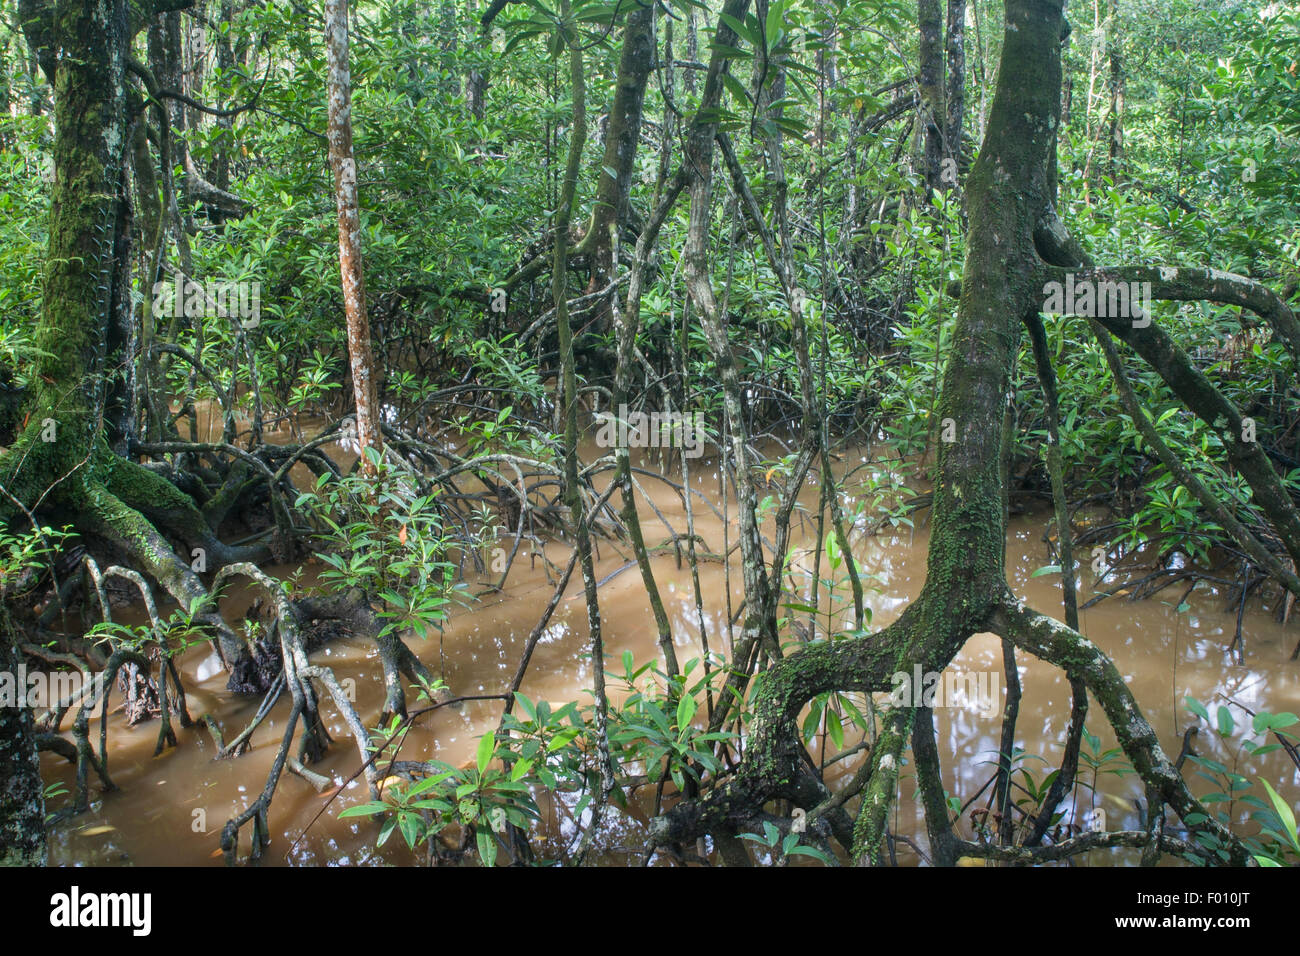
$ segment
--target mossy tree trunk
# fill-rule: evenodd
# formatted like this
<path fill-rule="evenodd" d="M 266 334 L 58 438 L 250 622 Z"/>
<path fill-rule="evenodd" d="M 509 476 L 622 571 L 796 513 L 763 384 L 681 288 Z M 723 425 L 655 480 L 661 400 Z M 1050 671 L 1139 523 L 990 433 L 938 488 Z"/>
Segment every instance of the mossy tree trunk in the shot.
<path fill-rule="evenodd" d="M 155 0 L 150 4 L 123 0 L 22 0 L 19 16 L 29 45 L 54 91 L 54 168 L 41 314 L 34 338 L 39 351 L 26 404 L 26 426 L 0 462 L 0 522 L 22 521 L 27 513 L 71 524 L 82 536 L 103 542 L 148 573 L 186 608 L 208 599 L 208 592 L 191 567 L 169 544 L 164 531 L 191 548 L 205 548 L 209 562 L 219 564 L 238 555 L 217 540 L 192 500 L 152 472 L 122 457 L 131 429 L 129 374 L 129 215 L 124 174 L 131 152 L 127 111 L 127 58 L 132 37 L 160 13 L 187 7 L 193 0 Z M 39 775 L 8 781 L 0 810 L 0 832 L 30 813 L 29 790 L 41 788 Z M 16 756 L 31 750 L 29 716 L 0 720 L 0 749 Z M 244 646 L 215 613 L 205 612 L 228 662 L 240 656 Z M 21 776 L 22 760 L 3 756 L 5 777 L 11 767 Z M 28 772 L 37 774 L 33 756 Z"/>
<path fill-rule="evenodd" d="M 602 164 L 591 218 L 581 247 L 575 251 L 591 253 L 591 292 L 603 288 L 614 275 L 612 227 L 622 228 L 626 225 L 630 206 L 630 192 L 642 122 L 644 98 L 649 75 L 654 59 L 653 5 L 635 0 L 627 16 L 614 96 L 610 110 Z"/>
<path fill-rule="evenodd" d="M 23 3 L 20 12 L 28 38 L 55 92 L 55 177 L 50 217 L 42 318 L 34 340 L 40 351 L 28 405 L 28 425 L 3 460 L 0 483 L 31 511 L 45 501 L 75 507 L 110 497 L 103 485 L 103 459 L 111 456 L 104 428 L 109 389 L 109 352 L 120 317 L 113 313 L 123 298 L 114 287 L 119 278 L 118 243 L 126 213 L 121 190 L 126 141 L 124 56 L 128 40 L 128 9 L 124 0 L 78 3 L 64 1 L 55 4 Z M 0 716 L 0 774 L 6 780 L 0 793 L 0 860 L 37 863 L 44 862 L 42 787 L 32 734 L 31 713 L 23 708 L 4 708 Z M 5 658 L 15 658 L 17 651 L 5 642 Z M 17 510 L 6 499 L 7 519 Z"/>
<path fill-rule="evenodd" d="M 1099 703 L 1131 763 L 1156 799 L 1173 808 L 1191 831 L 1204 831 L 1228 849 L 1234 864 L 1249 861 L 1244 846 L 1205 814 L 1162 748 L 1112 662 L 1077 631 L 1025 607 L 1009 590 L 1005 573 L 1003 426 L 1023 317 L 1041 310 L 1044 261 L 1039 257 L 1045 225 L 1055 221 L 1053 188 L 1061 79 L 1060 48 L 1066 32 L 1062 0 L 1007 0 L 1002 64 L 984 143 L 967 184 L 969 227 L 961 297 L 939 403 L 938 417 L 950 420 L 955 440 L 940 446 L 926 584 L 898 621 L 876 634 L 808 646 L 770 667 L 755 698 L 746 758 L 726 782 L 699 799 L 683 801 L 652 823 L 652 836 L 659 845 L 685 841 L 706 832 L 733 833 L 754 826 L 765 801 L 780 798 L 808 808 L 797 721 L 802 706 L 827 691 L 890 692 L 895 672 L 943 672 L 973 634 L 990 630 L 1080 680 Z M 855 862 L 872 863 L 879 859 L 904 748 L 914 729 L 930 745 L 931 720 L 913 705 L 884 709 L 884 728 L 868 759 L 852 850 Z M 938 859 L 949 863 L 961 855 L 998 855 L 953 836 L 940 786 L 936 747 L 913 746 L 932 840 L 940 840 Z M 1147 835 L 1128 831 L 1081 838 L 1077 846 L 1006 850 L 1022 863 L 1101 845 L 1139 846 Z M 805 815 L 808 831 L 822 834 L 839 801 L 828 794 Z"/>
<path fill-rule="evenodd" d="M 32 511 L 58 513 L 82 534 L 104 539 L 144 570 L 187 608 L 208 595 L 191 566 L 170 547 L 163 531 L 181 540 L 188 549 L 203 548 L 211 565 L 242 557 L 218 541 L 192 500 L 162 478 L 117 454 L 127 438 L 109 425 L 127 419 L 115 406 L 121 371 L 130 367 L 124 331 L 128 322 L 128 215 L 124 172 L 129 157 L 126 62 L 131 37 L 159 12 L 186 7 L 189 0 L 158 0 L 147 9 L 121 0 L 27 2 L 23 6 L 24 30 L 55 92 L 54 178 L 41 314 L 34 342 L 40 350 L 27 403 L 27 426 L 0 462 L 0 483 L 8 493 L 0 503 L 0 520 L 11 520 L 17 511 L 8 494 Z M 227 660 L 240 656 L 242 646 L 231 630 L 211 615 Z"/>

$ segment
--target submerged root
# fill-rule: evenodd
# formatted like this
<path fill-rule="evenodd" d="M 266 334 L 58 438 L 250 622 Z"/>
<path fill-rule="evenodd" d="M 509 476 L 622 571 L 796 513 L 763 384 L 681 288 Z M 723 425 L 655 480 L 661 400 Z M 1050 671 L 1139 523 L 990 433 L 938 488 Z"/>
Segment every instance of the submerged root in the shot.
<path fill-rule="evenodd" d="M 233 864 L 237 860 L 239 830 L 248 822 L 252 822 L 250 859 L 259 860 L 270 839 L 268 811 L 285 766 L 308 765 L 323 757 L 330 741 L 319 710 L 315 680 L 326 689 L 353 737 L 364 765 L 372 799 L 378 799 L 377 776 L 369 757 L 368 734 L 348 695 L 330 668 L 310 664 L 298 630 L 297 614 L 280 584 L 252 564 L 238 563 L 222 569 L 214 582 L 214 588 L 235 575 L 246 576 L 260 585 L 274 608 L 283 664 L 283 681 L 292 698 L 292 706 L 283 737 L 262 793 L 244 812 L 227 821 L 222 831 L 221 846 L 226 863 Z M 296 756 L 290 756 L 294 735 L 301 720 L 302 732 Z M 308 778 L 314 785 L 320 782 L 319 775 L 311 774 Z M 263 709 L 269 711 L 270 705 L 264 702 Z"/>
<path fill-rule="evenodd" d="M 932 597 L 921 596 L 898 621 L 878 634 L 809 646 L 770 667 L 756 699 L 748 751 L 731 778 L 698 798 L 684 800 L 650 822 L 651 847 L 688 843 L 705 834 L 734 835 L 763 816 L 763 805 L 774 799 L 798 799 L 797 786 L 802 769 L 796 715 L 807 702 L 825 691 L 881 692 L 889 690 L 889 677 L 904 656 L 918 652 L 926 628 L 917 628 Z M 914 717 L 921 708 L 901 707 L 886 712 L 884 730 L 851 788 L 862 793 L 851 845 L 843 843 L 856 863 L 872 865 L 886 844 L 888 814 L 895 792 L 902 751 L 912 736 L 934 862 L 950 865 L 963 855 L 1022 863 L 1055 861 L 1098 848 L 1144 847 L 1150 854 L 1196 852 L 1196 844 L 1165 833 L 1153 820 L 1147 830 L 1087 834 L 1049 846 L 1011 847 L 970 843 L 955 836 L 944 800 L 929 713 L 913 734 Z M 1112 661 L 1086 638 L 1049 617 L 1030 610 L 1009 594 L 992 609 L 986 627 L 1079 680 L 1100 704 L 1122 748 L 1155 803 L 1172 808 L 1194 836 L 1202 833 L 1228 852 L 1233 865 L 1249 865 L 1252 857 L 1239 839 L 1212 818 L 1191 793 L 1177 766 L 1169 760 Z M 807 814 L 811 822 L 842 806 L 845 798 L 837 794 Z M 966 638 L 950 653 L 922 665 L 928 670 L 943 671 Z"/>
<path fill-rule="evenodd" d="M 385 630 L 383 623 L 370 606 L 358 588 L 348 592 L 306 597 L 295 601 L 293 605 L 300 625 L 305 621 L 324 620 L 339 621 L 353 633 L 374 639 L 378 645 L 386 697 L 379 722 L 386 725 L 393 716 L 407 717 L 407 706 L 402 677 L 414 684 L 427 687 L 435 683 L 436 677 L 393 630 Z"/>

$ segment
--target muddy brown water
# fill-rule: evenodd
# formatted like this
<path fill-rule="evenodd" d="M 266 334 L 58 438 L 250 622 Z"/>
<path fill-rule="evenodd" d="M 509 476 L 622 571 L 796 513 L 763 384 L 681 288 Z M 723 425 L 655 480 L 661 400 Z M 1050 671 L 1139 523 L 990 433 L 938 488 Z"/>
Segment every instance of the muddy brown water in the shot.
<path fill-rule="evenodd" d="M 63 865 L 220 865 L 219 836 L 222 825 L 259 795 L 283 731 L 288 699 L 280 701 L 242 758 L 214 761 L 214 744 L 203 729 L 178 730 L 180 746 L 153 757 L 157 723 L 127 727 L 120 713 L 109 717 L 109 769 L 118 791 L 92 794 L 92 811 L 57 825 L 51 834 L 51 861 Z M 1236 615 L 1223 612 L 1226 595 L 1202 583 L 1181 613 L 1173 606 L 1184 589 L 1176 585 L 1143 602 L 1112 599 L 1080 613 L 1082 630 L 1113 658 L 1168 752 L 1177 753 L 1190 717 L 1182 702 L 1189 695 L 1213 705 L 1229 697 L 1252 710 L 1300 712 L 1300 664 L 1287 661 L 1299 633 L 1294 622 L 1285 629 L 1254 601 L 1245 616 L 1246 658 L 1242 667 L 1228 657 Z M 452 611 L 440 637 L 407 642 L 456 695 L 493 694 L 506 688 L 552 588 L 540 558 L 529 558 L 526 542 L 503 591 Z M 302 779 L 285 773 L 272 803 L 266 865 L 410 864 L 417 860 L 397 836 L 376 850 L 374 822 L 337 818 L 338 811 L 369 798 L 362 782 L 353 782 L 312 825 L 325 799 Z M 948 672 L 997 676 L 994 712 L 982 714 L 976 701 L 957 699 L 934 710 L 946 788 L 965 803 L 988 781 L 998 745 L 1003 690 L 1001 642 L 987 633 L 971 639 Z M 535 652 L 521 690 L 535 700 L 588 701 L 592 675 L 581 583 L 577 573 Z M 873 630 L 893 621 L 924 584 L 928 535 L 922 510 L 915 529 L 901 527 L 854 539 L 854 555 L 867 581 Z M 1065 675 L 1024 655 L 1018 656 L 1023 691 L 1016 742 L 1031 755 L 1024 764 L 1038 781 L 1058 763 L 1071 703 Z M 638 663 L 659 659 L 655 631 L 639 572 L 632 566 L 603 583 L 598 592 L 609 670 L 620 670 L 619 657 L 630 650 Z M 443 708 L 423 718 L 404 744 L 402 759 L 436 759 L 460 766 L 471 762 L 479 736 L 496 728 L 502 705 L 492 700 Z M 1050 560 L 1043 536 L 1049 514 L 1013 517 L 1007 535 L 1007 568 L 1013 589 L 1032 606 L 1061 617 L 1059 577 L 1031 575 Z M 200 646 L 180 659 L 192 714 L 213 713 L 230 739 L 249 721 L 260 701 L 230 695 L 210 649 Z M 356 681 L 358 711 L 373 724 L 383 700 L 380 667 L 372 641 L 344 637 L 315 652 L 313 659 Z M 678 657 L 683 662 L 702 654 L 690 568 L 665 553 L 652 562 L 673 627 Z M 1141 826 L 1135 800 L 1142 792 L 1135 778 L 1101 774 L 1096 798 L 1080 789 L 1079 814 L 1101 808 L 1110 829 Z M 598 844 L 606 864 L 640 863 L 651 790 L 610 822 Z M 695 529 L 709 551 L 723 552 L 725 524 L 703 499 L 723 508 L 716 463 L 692 461 Z M 714 651 L 727 648 L 727 571 L 720 561 L 699 563 L 707 636 Z M 341 783 L 358 768 L 355 745 L 328 701 L 322 707 L 334 744 L 318 771 Z M 544 821 L 536 842 L 545 857 L 574 844 L 578 830 L 566 803 L 542 799 Z M 1283 754 L 1238 761 L 1239 772 L 1266 778 L 1291 802 L 1300 798 L 1300 775 Z M 794 567 L 807 570 L 816 544 L 817 483 L 810 481 L 801 499 L 810 514 L 793 522 Z M 853 468 L 842 498 L 848 511 L 871 493 L 862 480 L 891 468 L 862 450 L 846 453 L 841 468 Z M 891 827 L 924 847 L 924 821 L 907 772 Z M 663 484 L 644 477 L 640 482 L 676 533 L 686 531 L 685 509 L 677 493 Z M 631 553 L 601 541 L 597 580 L 625 566 Z M 221 605 L 232 623 L 241 620 L 255 594 L 232 590 Z M 47 753 L 41 757 L 46 778 L 72 786 L 72 768 Z M 1116 743 L 1094 701 L 1087 726 L 1107 749 Z M 669 535 L 660 519 L 641 507 L 647 544 L 657 544 Z M 1233 752 L 1217 747 L 1203 727 L 1197 750 L 1233 764 Z M 1134 852 L 1093 853 L 1084 864 L 1134 863 Z M 731 557 L 731 608 L 741 606 L 738 554 Z M 561 567 L 569 552 L 563 543 L 549 543 L 545 554 Z M 1094 595 L 1092 573 L 1084 566 L 1081 575 L 1081 603 Z M 729 502 L 727 544 L 736 542 L 734 501 Z M 918 856 L 900 845 L 898 863 L 915 865 Z M 859 757 L 841 761 L 837 776 L 852 772 Z M 297 568 L 272 566 L 269 573 L 288 578 Z M 303 567 L 303 583 L 310 584 L 319 564 Z M 809 748 L 821 760 L 823 741 L 819 736 Z M 241 854 L 248 852 L 248 827 L 241 832 Z M 1197 779 L 1194 793 L 1218 789 Z M 852 602 L 842 602 L 840 619 L 847 621 Z"/>

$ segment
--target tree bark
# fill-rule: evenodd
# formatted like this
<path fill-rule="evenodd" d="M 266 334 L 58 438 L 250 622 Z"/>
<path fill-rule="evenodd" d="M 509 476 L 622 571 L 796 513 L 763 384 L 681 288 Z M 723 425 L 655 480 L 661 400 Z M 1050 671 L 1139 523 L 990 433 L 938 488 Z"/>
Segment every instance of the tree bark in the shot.
<path fill-rule="evenodd" d="M 35 741 L 32 711 L 24 706 L 0 706 L 0 867 L 25 865 L 42 866 L 48 861 L 44 824 L 45 806 L 43 784 Z M 17 673 L 21 654 L 7 634 L 0 634 L 0 668 L 11 674 Z"/>
<path fill-rule="evenodd" d="M 125 214 L 123 171 L 129 146 L 126 121 L 125 52 L 130 37 L 126 0 L 87 4 L 64 0 L 58 3 L 23 2 L 21 13 L 28 42 L 55 90 L 55 164 L 41 320 L 34 337 L 38 351 L 28 404 L 29 423 L 0 463 L 0 485 L 6 489 L 0 520 L 8 521 L 17 511 L 7 499 L 12 494 L 30 513 L 42 499 L 73 502 L 83 510 L 94 509 L 87 492 L 99 486 L 100 462 L 112 456 L 101 422 L 109 399 L 102 372 L 109 352 L 115 345 L 120 359 L 121 295 L 115 291 Z M 43 788 L 33 740 L 30 710 L 3 707 L 0 718 L 0 862 L 44 863 Z M 6 636 L 0 642 L 6 668 L 16 663 L 16 652 Z"/>
<path fill-rule="evenodd" d="M 1123 123 L 1126 93 L 1126 78 L 1122 58 L 1122 44 L 1118 34 L 1118 0 L 1108 0 L 1106 35 L 1106 51 L 1108 60 L 1110 101 L 1108 115 L 1108 148 L 1109 172 L 1113 181 L 1118 183 L 1120 178 L 1124 147 L 1124 132 Z"/>
<path fill-rule="evenodd" d="M 627 18 L 623 33 L 623 43 L 614 97 L 610 110 L 602 164 L 593 210 L 581 251 L 591 253 L 591 292 L 604 287 L 613 273 L 611 226 L 625 227 L 627 223 L 630 192 L 640 134 L 645 91 L 654 56 L 653 6 L 633 0 L 634 5 Z"/>
<path fill-rule="evenodd" d="M 1075 630 L 1027 609 L 1011 593 L 1006 580 L 1002 421 L 1020 340 L 1020 318 L 1042 306 L 1041 265 L 1035 233 L 1053 213 L 1054 157 L 1060 98 L 1060 46 L 1065 33 L 1062 0 L 1007 0 L 1002 62 L 985 141 L 967 183 L 969 223 L 961 296 L 949 361 L 944 372 L 938 415 L 952 420 L 957 440 L 940 445 L 927 576 L 920 595 L 892 625 L 875 634 L 808 646 L 768 668 L 755 698 L 745 758 L 728 780 L 698 800 L 685 800 L 651 823 L 651 836 L 659 844 L 749 823 L 769 798 L 795 798 L 802 760 L 797 718 L 805 702 L 826 691 L 885 692 L 895 671 L 943 671 L 973 634 L 989 630 L 1082 680 L 1104 710 L 1124 751 L 1145 783 L 1196 830 L 1220 840 L 1237 866 L 1250 860 L 1244 846 L 1204 812 L 1161 747 L 1113 663 Z M 871 756 L 852 850 L 855 861 L 872 863 L 879 855 L 904 741 L 911 731 L 917 702 L 885 711 L 883 731 Z M 920 779 L 923 788 L 941 779 L 931 766 Z M 927 807 L 937 807 L 942 795 L 924 794 Z M 930 812 L 932 827 L 942 819 Z"/>
<path fill-rule="evenodd" d="M 940 190 L 944 188 L 942 177 L 946 115 L 944 104 L 942 19 L 939 0 L 918 0 L 919 59 L 920 131 L 923 141 L 923 169 L 927 190 Z"/>
<path fill-rule="evenodd" d="M 948 0 L 946 37 L 947 67 L 945 100 L 946 120 L 944 139 L 944 159 L 952 161 L 947 168 L 953 172 L 952 181 L 945 184 L 953 188 L 957 187 L 957 175 L 961 162 L 965 96 L 965 34 L 966 0 Z"/>
<path fill-rule="evenodd" d="M 325 26 L 328 67 L 327 91 L 329 157 L 334 176 L 338 215 L 339 257 L 356 418 L 356 433 L 362 471 L 373 475 L 376 471 L 376 461 L 383 449 L 377 386 L 366 305 L 356 173 L 351 120 L 351 82 L 349 62 L 348 0 L 327 0 Z"/>

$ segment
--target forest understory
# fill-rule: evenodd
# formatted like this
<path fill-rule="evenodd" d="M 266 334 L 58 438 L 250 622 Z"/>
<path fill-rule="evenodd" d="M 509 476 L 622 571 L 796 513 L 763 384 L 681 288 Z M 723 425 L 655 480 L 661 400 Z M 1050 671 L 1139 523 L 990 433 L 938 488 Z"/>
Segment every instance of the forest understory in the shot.
<path fill-rule="evenodd" d="M 114 852 L 188 864 L 380 862 L 423 865 L 1292 866 L 1299 864 L 1300 504 L 1300 13 L 1256 0 L 1103 0 L 1067 10 L 1061 0 L 692 0 L 252 3 L 241 0 L 21 0 L 0 25 L 0 523 L 0 863 L 115 863 Z M 112 833 L 107 851 L 84 851 L 76 833 Z"/>

